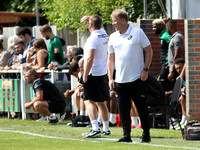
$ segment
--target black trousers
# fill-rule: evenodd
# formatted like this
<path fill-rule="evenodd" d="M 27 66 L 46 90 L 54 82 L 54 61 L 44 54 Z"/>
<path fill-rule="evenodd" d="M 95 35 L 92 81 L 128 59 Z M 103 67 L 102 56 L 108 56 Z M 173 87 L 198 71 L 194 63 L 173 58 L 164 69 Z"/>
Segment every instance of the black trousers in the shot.
<path fill-rule="evenodd" d="M 146 102 L 145 87 L 145 82 L 140 80 L 141 79 L 137 79 L 136 81 L 128 83 L 116 83 L 116 91 L 118 95 L 118 106 L 120 117 L 120 119 L 122 124 L 124 137 L 130 138 L 131 126 L 131 119 L 130 115 L 131 103 L 131 99 L 133 100 L 138 111 L 141 122 L 142 127 L 144 132 L 147 133 L 149 133 L 150 127 L 150 123 L 148 110 Z"/>

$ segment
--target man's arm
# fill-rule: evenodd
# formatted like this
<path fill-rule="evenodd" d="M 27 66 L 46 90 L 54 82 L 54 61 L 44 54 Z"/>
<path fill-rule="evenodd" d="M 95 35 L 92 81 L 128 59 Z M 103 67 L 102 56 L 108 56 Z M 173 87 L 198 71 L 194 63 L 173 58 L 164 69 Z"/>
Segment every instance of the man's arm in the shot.
<path fill-rule="evenodd" d="M 43 90 L 41 90 L 37 92 L 36 93 L 34 98 L 31 102 L 25 103 L 25 109 L 30 109 L 33 105 L 34 103 L 38 101 L 42 101 L 43 99 Z"/>
<path fill-rule="evenodd" d="M 95 53 L 97 51 L 94 49 L 88 51 L 88 56 L 86 60 L 85 59 L 86 62 L 84 68 L 83 81 L 86 82 L 87 82 L 88 76 L 89 73 L 92 67 Z"/>
<path fill-rule="evenodd" d="M 153 53 L 151 45 L 150 45 L 144 48 L 145 53 L 146 51 L 145 61 L 144 68 L 145 68 L 149 69 L 152 59 Z M 140 76 L 140 78 L 143 82 L 144 81 L 148 79 L 148 70 L 143 70 Z"/>
<path fill-rule="evenodd" d="M 108 55 L 107 65 L 108 71 L 109 85 L 110 88 L 113 92 L 114 88 L 114 84 L 113 75 L 115 64 L 115 54 L 113 53 L 109 54 Z"/>
<path fill-rule="evenodd" d="M 184 64 L 183 68 L 180 74 L 176 79 L 178 79 L 180 77 L 184 78 L 185 74 L 185 70 L 186 64 Z"/>
<path fill-rule="evenodd" d="M 181 57 L 180 53 L 184 52 L 183 51 L 183 48 L 175 48 L 175 52 L 174 50 L 175 53 L 173 58 L 173 62 L 172 69 L 169 74 L 168 77 L 169 80 L 172 81 L 174 77 L 175 69 L 175 64 L 174 64 L 176 59 Z"/>

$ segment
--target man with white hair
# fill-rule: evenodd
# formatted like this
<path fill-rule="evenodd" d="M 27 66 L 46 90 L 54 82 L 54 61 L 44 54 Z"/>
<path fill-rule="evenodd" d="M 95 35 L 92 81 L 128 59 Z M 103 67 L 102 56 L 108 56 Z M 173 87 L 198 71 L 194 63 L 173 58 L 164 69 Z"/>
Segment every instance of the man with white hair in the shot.
<path fill-rule="evenodd" d="M 162 65 L 160 73 L 159 82 L 160 82 L 162 86 L 165 91 L 171 91 L 171 87 L 170 82 L 168 79 L 168 75 L 169 71 L 167 67 L 168 65 L 168 48 L 171 37 L 167 31 L 165 23 L 163 19 L 155 19 L 152 23 L 152 31 L 156 34 L 154 35 L 159 35 L 159 38 L 161 42 L 161 53 L 160 51 L 161 59 L 161 63 Z"/>
<path fill-rule="evenodd" d="M 128 15 L 126 11 L 122 9 L 119 9 L 112 12 L 111 16 L 112 20 L 112 24 L 116 31 L 110 35 L 108 46 L 108 61 L 107 63 L 108 67 L 109 85 L 111 90 L 113 91 L 115 90 L 118 96 L 118 107 L 121 121 L 123 129 L 123 137 L 117 141 L 120 142 L 132 142 L 131 137 L 131 122 L 130 118 L 131 102 L 133 100 L 135 104 L 139 114 L 143 131 L 142 138 L 142 142 L 151 142 L 150 132 L 150 128 L 149 115 L 147 107 L 146 100 L 145 82 L 148 77 L 148 72 L 151 62 L 153 53 L 150 42 L 145 34 L 142 29 L 133 27 L 128 23 Z M 115 80 L 113 79 L 113 75 L 114 69 L 116 69 Z M 145 52 L 145 57 L 143 52 Z"/>

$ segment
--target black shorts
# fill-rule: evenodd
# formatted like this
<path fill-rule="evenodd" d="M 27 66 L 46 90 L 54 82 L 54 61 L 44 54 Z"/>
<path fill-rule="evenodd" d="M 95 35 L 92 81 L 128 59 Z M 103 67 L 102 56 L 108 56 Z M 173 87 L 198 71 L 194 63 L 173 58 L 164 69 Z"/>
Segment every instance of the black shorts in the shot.
<path fill-rule="evenodd" d="M 107 75 L 99 76 L 95 76 L 89 75 L 88 77 L 88 81 L 85 83 L 83 83 L 84 95 L 84 100 L 91 100 L 97 102 L 101 102 L 108 101 L 110 100 L 110 96 L 109 91 Z"/>
<path fill-rule="evenodd" d="M 54 101 L 47 100 L 47 101 L 49 105 L 49 111 L 52 113 L 62 113 L 65 109 L 66 103 L 63 101 L 58 101 L 54 100 Z"/>

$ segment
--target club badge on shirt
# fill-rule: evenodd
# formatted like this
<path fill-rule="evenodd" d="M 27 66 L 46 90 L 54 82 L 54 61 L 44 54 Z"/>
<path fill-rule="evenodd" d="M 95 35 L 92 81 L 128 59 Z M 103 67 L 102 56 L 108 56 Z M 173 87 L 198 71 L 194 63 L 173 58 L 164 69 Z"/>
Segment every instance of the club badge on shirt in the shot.
<path fill-rule="evenodd" d="M 59 52 L 59 48 L 57 47 L 54 48 L 54 53 L 58 53 Z"/>
<path fill-rule="evenodd" d="M 132 35 L 129 35 L 128 39 L 129 41 L 132 37 Z"/>

